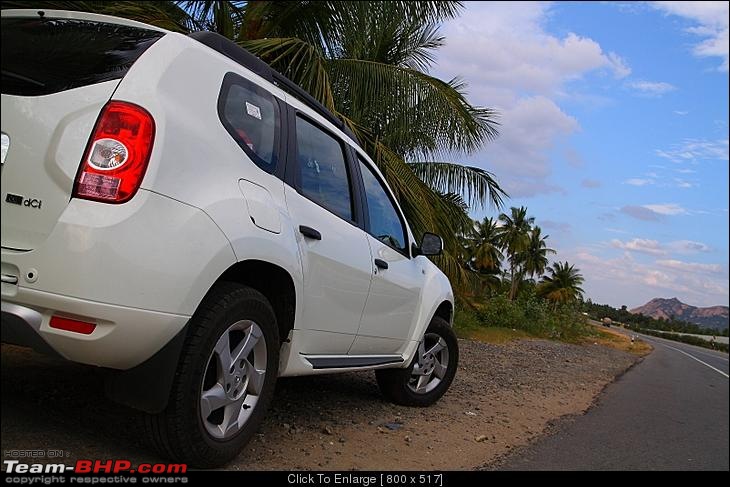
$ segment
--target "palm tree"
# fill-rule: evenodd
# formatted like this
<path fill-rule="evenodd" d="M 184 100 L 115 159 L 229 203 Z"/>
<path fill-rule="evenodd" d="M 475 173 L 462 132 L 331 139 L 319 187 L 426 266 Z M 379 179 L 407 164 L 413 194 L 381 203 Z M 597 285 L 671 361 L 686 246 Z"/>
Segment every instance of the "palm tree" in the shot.
<path fill-rule="evenodd" d="M 499 238 L 497 221 L 490 217 L 480 221 L 474 221 L 473 226 L 468 233 L 461 238 L 463 253 L 461 260 L 464 266 L 477 273 L 482 293 L 487 289 L 492 290 L 496 289 L 500 286 L 501 264 L 504 257 L 501 251 L 501 243 Z"/>
<path fill-rule="evenodd" d="M 499 228 L 496 221 L 491 217 L 485 218 L 481 221 L 474 222 L 474 230 L 467 249 L 471 256 L 471 264 L 476 271 L 488 273 L 499 273 L 503 256 L 500 247 Z"/>
<path fill-rule="evenodd" d="M 543 274 L 548 264 L 548 255 L 557 253 L 554 249 L 547 247 L 546 239 L 550 236 L 546 235 L 543 238 L 540 226 L 534 226 L 529 233 L 529 243 L 528 247 L 522 254 L 520 258 L 522 269 L 525 275 L 532 277 Z"/>
<path fill-rule="evenodd" d="M 584 292 L 580 286 L 584 283 L 584 279 L 577 268 L 567 262 L 555 262 L 549 270 L 550 276 L 544 276 L 538 288 L 538 294 L 543 297 L 554 303 L 554 305 L 571 303 L 581 299 Z"/>
<path fill-rule="evenodd" d="M 512 207 L 510 211 L 510 216 L 504 213 L 500 214 L 499 219 L 502 225 L 499 229 L 499 235 L 502 246 L 506 253 L 510 267 L 510 288 L 509 299 L 514 300 L 517 294 L 519 283 L 522 278 L 522 257 L 529 247 L 530 243 L 530 235 L 531 227 L 534 222 L 534 217 L 527 217 L 527 208 L 523 206 L 519 208 Z"/>

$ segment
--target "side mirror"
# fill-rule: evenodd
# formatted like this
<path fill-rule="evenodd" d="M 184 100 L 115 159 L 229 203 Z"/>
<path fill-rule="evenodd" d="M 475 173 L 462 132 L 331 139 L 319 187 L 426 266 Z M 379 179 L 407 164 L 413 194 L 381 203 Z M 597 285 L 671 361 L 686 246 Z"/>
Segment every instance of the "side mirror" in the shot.
<path fill-rule="evenodd" d="M 416 250 L 418 250 L 417 255 L 433 256 L 442 254 L 443 248 L 443 242 L 442 238 L 438 235 L 431 233 L 427 232 L 423 235 L 420 247 Z"/>

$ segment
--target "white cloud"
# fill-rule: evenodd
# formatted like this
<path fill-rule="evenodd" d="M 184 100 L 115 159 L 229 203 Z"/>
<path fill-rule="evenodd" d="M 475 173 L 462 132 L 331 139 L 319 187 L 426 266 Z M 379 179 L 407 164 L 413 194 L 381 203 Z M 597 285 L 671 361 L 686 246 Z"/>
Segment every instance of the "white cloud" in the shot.
<path fill-rule="evenodd" d="M 561 38 L 547 33 L 542 26 L 549 13 L 550 4 L 537 2 L 475 2 L 467 4 L 467 9 L 460 17 L 444 24 L 441 30 L 446 38 L 446 44 L 439 56 L 439 70 L 463 74 L 473 85 L 482 84 L 543 94 L 555 93 L 567 80 L 579 78 L 589 71 L 600 69 L 607 70 L 619 78 L 627 76 L 631 70 L 618 54 L 604 52 L 596 41 L 570 32 Z"/>
<path fill-rule="evenodd" d="M 712 248 L 706 244 L 700 242 L 688 240 L 680 240 L 671 242 L 666 246 L 674 252 L 682 254 L 690 254 L 710 252 L 712 251 Z"/>
<path fill-rule="evenodd" d="M 627 215 L 639 220 L 646 221 L 658 221 L 662 219 L 662 215 L 654 211 L 643 206 L 627 205 L 620 208 L 620 212 Z"/>
<path fill-rule="evenodd" d="M 642 186 L 649 185 L 654 183 L 654 180 L 650 178 L 631 178 L 629 179 L 624 181 L 623 185 L 624 184 L 635 186 Z"/>
<path fill-rule="evenodd" d="M 663 256 L 670 253 L 683 254 L 691 254 L 706 253 L 714 251 L 711 247 L 704 243 L 690 240 L 678 240 L 663 244 L 656 240 L 639 238 L 635 238 L 631 240 L 625 241 L 614 239 L 610 241 L 611 247 L 623 250 L 630 251 L 639 252 L 652 255 Z M 616 231 L 613 229 L 605 229 L 609 231 Z M 670 261 L 662 261 L 666 263 Z"/>
<path fill-rule="evenodd" d="M 608 60 L 615 77 L 619 79 L 624 78 L 632 73 L 631 68 L 627 65 L 625 60 L 615 53 L 610 51 L 607 55 Z"/>
<path fill-rule="evenodd" d="M 637 238 L 632 240 L 624 242 L 615 238 L 611 242 L 612 247 L 625 250 L 640 252 L 653 255 L 665 255 L 666 252 L 658 241 L 654 240 Z"/>
<path fill-rule="evenodd" d="M 556 36 L 547 32 L 543 26 L 550 13 L 551 4 L 540 2 L 470 2 L 461 16 L 443 24 L 441 31 L 447 42 L 439 52 L 434 74 L 446 79 L 459 75 L 469 81 L 469 100 L 476 104 L 496 108 L 500 113 L 500 137 L 471 158 L 476 162 L 497 173 L 501 184 L 513 197 L 530 196 L 541 193 L 564 192 L 562 188 L 548 181 L 552 171 L 550 154 L 554 149 L 562 152 L 569 165 L 579 167 L 583 157 L 568 145 L 568 137 L 581 129 L 577 119 L 561 109 L 555 100 L 578 96 L 565 89 L 567 84 L 592 72 L 601 72 L 620 79 L 629 75 L 631 71 L 625 60 L 615 53 L 605 52 L 596 40 L 573 33 Z"/>
<path fill-rule="evenodd" d="M 687 111 L 685 111 L 675 110 L 673 113 L 680 116 L 684 116 L 690 113 Z"/>
<path fill-rule="evenodd" d="M 616 258 L 608 259 L 584 248 L 571 251 L 560 251 L 561 259 L 566 258 L 578 268 L 585 278 L 584 290 L 595 302 L 612 304 L 618 306 L 625 304 L 631 307 L 643 304 L 654 297 L 676 296 L 683 302 L 697 306 L 708 306 L 728 303 L 728 293 L 727 264 L 707 264 L 691 263 L 673 259 L 664 259 L 648 264 L 637 262 L 628 251 Z"/>
<path fill-rule="evenodd" d="M 668 14 L 682 17 L 696 23 L 693 27 L 687 28 L 686 32 L 702 38 L 701 42 L 694 46 L 693 51 L 696 56 L 703 57 L 719 57 L 722 61 L 718 69 L 727 72 L 729 66 L 728 62 L 729 40 L 729 5 L 727 1 L 679 1 L 673 2 L 664 1 L 660 2 L 653 2 L 654 7 Z"/>
<path fill-rule="evenodd" d="M 676 187 L 685 189 L 690 188 L 692 188 L 698 186 L 698 183 L 690 181 L 680 178 L 674 178 L 674 182 Z"/>
<path fill-rule="evenodd" d="M 676 89 L 676 87 L 666 82 L 655 82 L 643 80 L 638 80 L 636 81 L 628 82 L 627 86 L 635 91 L 640 95 L 652 97 L 659 97 L 667 93 Z"/>
<path fill-rule="evenodd" d="M 665 268 L 677 270 L 686 273 L 720 274 L 723 272 L 723 268 L 720 264 L 715 264 L 693 263 L 681 261 L 674 259 L 667 260 L 657 260 L 656 264 Z"/>
<path fill-rule="evenodd" d="M 661 215 L 681 215 L 686 214 L 689 212 L 681 206 L 677 204 L 673 203 L 667 203 L 663 204 L 659 204 L 643 205 L 643 208 L 645 208 Z"/>
<path fill-rule="evenodd" d="M 501 130 L 499 139 L 486 147 L 484 153 L 491 169 L 500 175 L 500 182 L 509 194 L 514 197 L 538 193 L 561 191 L 558 187 L 552 186 L 545 182 L 551 171 L 549 156 L 550 149 L 560 140 L 578 130 L 578 123 L 574 118 L 566 114 L 551 100 L 543 96 L 521 98 L 514 106 L 503 111 L 501 117 Z"/>
<path fill-rule="evenodd" d="M 664 150 L 658 149 L 654 152 L 659 156 L 668 159 L 676 163 L 696 162 L 702 160 L 715 160 L 728 161 L 729 157 L 729 141 L 726 137 L 725 139 L 710 140 L 704 139 L 686 139 L 678 144 L 674 144 L 671 148 Z"/>

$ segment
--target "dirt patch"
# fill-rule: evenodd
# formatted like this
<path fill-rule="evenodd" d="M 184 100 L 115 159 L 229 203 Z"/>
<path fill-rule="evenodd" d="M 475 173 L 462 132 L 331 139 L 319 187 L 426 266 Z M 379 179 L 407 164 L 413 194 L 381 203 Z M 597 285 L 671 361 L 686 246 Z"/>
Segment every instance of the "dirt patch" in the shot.
<path fill-rule="evenodd" d="M 607 328 L 595 326 L 595 336 L 586 339 L 583 343 L 605 346 L 630 353 L 642 357 L 648 354 L 653 350 L 652 346 L 629 332 L 622 332 L 611 328 Z M 632 335 L 634 338 L 632 341 Z"/>
<path fill-rule="evenodd" d="M 474 469 L 539 436 L 552 419 L 586 410 L 603 387 L 637 360 L 635 355 L 597 345 L 574 345 L 538 340 L 521 340 L 499 345 L 460 340 L 461 358 L 459 370 L 450 391 L 434 406 L 422 409 L 397 406 L 383 401 L 371 372 L 279 380 L 274 405 L 261 429 L 244 453 L 227 468 L 236 470 L 269 469 Z M 79 458 L 126 458 L 136 463 L 160 460 L 142 441 L 141 416 L 105 399 L 98 373 L 92 369 L 44 357 L 20 348 L 2 345 L 2 449 L 62 449 L 70 453 L 67 462 Z"/>

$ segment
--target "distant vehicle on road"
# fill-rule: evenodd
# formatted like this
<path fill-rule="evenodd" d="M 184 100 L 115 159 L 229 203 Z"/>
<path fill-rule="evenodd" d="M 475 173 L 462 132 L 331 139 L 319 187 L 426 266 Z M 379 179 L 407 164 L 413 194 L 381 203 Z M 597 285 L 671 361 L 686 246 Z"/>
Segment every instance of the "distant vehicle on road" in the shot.
<path fill-rule="evenodd" d="M 606 317 L 605 316 L 602 320 L 602 322 L 603 326 L 610 327 L 612 326 L 612 321 L 610 318 Z"/>

